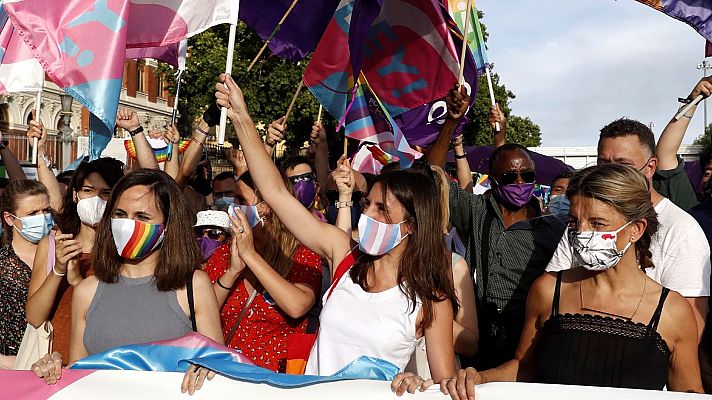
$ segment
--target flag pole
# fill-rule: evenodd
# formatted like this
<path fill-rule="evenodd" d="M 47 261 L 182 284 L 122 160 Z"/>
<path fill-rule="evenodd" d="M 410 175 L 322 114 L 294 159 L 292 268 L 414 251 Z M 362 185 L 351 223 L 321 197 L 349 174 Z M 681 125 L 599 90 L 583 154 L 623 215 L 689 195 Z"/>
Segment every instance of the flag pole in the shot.
<path fill-rule="evenodd" d="M 493 86 L 492 82 L 490 69 L 487 65 L 485 69 L 488 86 L 491 103 L 494 107 L 496 104 L 496 102 L 493 90 Z M 500 133 L 500 126 L 499 122 L 495 122 L 495 130 Z"/>
<path fill-rule="evenodd" d="M 44 70 L 42 70 L 41 75 L 41 84 L 40 88 L 37 93 L 35 101 L 35 119 L 38 123 L 41 121 L 40 116 L 40 112 L 44 82 Z M 32 163 L 32 164 L 37 165 L 38 153 L 38 137 L 33 138 Z"/>
<path fill-rule="evenodd" d="M 180 93 L 181 86 L 182 76 L 185 70 L 179 69 L 176 76 L 176 94 L 175 94 L 173 107 L 171 119 L 171 125 L 175 124 L 177 120 L 178 108 Z M 173 154 L 173 144 L 171 140 L 167 146 L 168 146 L 167 150 L 166 161 L 171 161 Z"/>
<path fill-rule="evenodd" d="M 299 0 L 294 0 L 290 6 L 280 20 L 275 28 L 268 37 L 262 47 L 259 51 L 255 57 L 248 66 L 247 71 L 248 73 L 252 69 L 258 60 L 266 49 L 273 38 L 279 30 L 288 16 L 296 5 Z"/>
<path fill-rule="evenodd" d="M 348 157 L 348 138 L 344 132 L 344 136 L 343 151 L 344 157 Z"/>
<path fill-rule="evenodd" d="M 320 103 L 319 107 L 317 119 L 317 124 L 321 124 L 322 114 L 323 107 Z"/>
<path fill-rule="evenodd" d="M 286 124 L 287 121 L 292 112 L 295 105 L 297 99 L 303 87 L 304 83 L 303 79 L 300 79 L 299 85 L 298 86 L 292 98 L 287 111 L 285 115 L 285 119 L 284 123 Z"/>
<path fill-rule="evenodd" d="M 229 75 L 232 73 L 232 67 L 234 56 L 234 51 L 237 25 L 237 21 L 235 21 L 230 24 L 227 58 L 226 63 L 225 73 Z M 226 133 L 227 113 L 227 108 L 222 107 L 221 111 L 219 128 L 217 135 L 217 141 L 219 145 L 223 145 L 225 140 Z"/>
<path fill-rule="evenodd" d="M 464 72 L 466 57 L 466 50 L 468 46 L 468 42 L 467 38 L 470 25 L 470 20 L 472 5 L 472 0 L 468 0 L 467 2 L 465 20 L 464 24 L 463 41 L 461 50 L 460 61 L 460 65 L 458 79 L 458 83 L 461 87 L 464 83 Z"/>
<path fill-rule="evenodd" d="M 677 121 L 685 115 L 690 109 L 698 104 L 704 99 L 704 95 L 698 95 L 692 102 L 686 105 L 675 115 L 674 119 Z"/>

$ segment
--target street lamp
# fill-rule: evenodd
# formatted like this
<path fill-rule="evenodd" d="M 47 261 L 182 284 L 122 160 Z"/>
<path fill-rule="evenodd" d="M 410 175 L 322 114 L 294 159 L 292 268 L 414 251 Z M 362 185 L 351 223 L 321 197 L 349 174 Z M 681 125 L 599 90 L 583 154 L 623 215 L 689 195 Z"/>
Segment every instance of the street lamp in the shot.
<path fill-rule="evenodd" d="M 73 141 L 73 132 L 70 126 L 72 111 L 72 107 L 73 97 L 65 93 L 65 94 L 60 95 L 61 101 L 61 106 L 62 124 L 60 130 L 61 135 L 59 140 L 62 144 L 62 162 L 63 168 L 67 166 L 71 163 L 71 144 Z"/>
<path fill-rule="evenodd" d="M 706 79 L 707 75 L 707 71 L 711 69 L 712 69 L 712 63 L 708 63 L 707 60 L 703 60 L 702 63 L 697 65 L 697 69 L 699 69 L 703 70 L 703 75 Z M 703 104 L 704 108 L 704 127 L 703 134 L 706 132 L 708 124 L 707 113 L 707 99 L 705 99 Z"/>

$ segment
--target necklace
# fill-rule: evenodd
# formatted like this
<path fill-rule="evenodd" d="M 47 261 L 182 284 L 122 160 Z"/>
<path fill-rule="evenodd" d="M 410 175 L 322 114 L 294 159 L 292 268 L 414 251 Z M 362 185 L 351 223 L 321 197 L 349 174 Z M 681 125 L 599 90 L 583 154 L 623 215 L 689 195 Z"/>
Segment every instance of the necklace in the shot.
<path fill-rule="evenodd" d="M 581 306 L 581 310 L 594 312 L 610 316 L 618 317 L 628 321 L 631 321 L 636 314 L 642 302 L 645 295 L 647 284 L 647 276 L 643 273 L 643 278 L 644 280 L 642 293 L 635 309 L 632 315 L 628 316 L 623 315 L 597 309 L 585 306 L 584 302 L 583 293 L 583 279 L 580 283 L 579 286 Z"/>

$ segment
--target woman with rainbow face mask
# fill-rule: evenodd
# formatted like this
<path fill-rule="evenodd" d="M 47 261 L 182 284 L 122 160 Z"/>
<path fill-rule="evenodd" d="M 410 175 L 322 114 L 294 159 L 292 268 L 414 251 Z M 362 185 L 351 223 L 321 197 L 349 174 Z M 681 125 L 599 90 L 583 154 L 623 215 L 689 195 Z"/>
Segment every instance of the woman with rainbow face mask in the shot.
<path fill-rule="evenodd" d="M 217 304 L 210 281 L 199 268 L 202 261 L 202 255 L 196 241 L 186 239 L 193 236 L 192 217 L 177 185 L 170 176 L 159 170 L 139 169 L 127 175 L 117 183 L 107 203 L 106 211 L 98 225 L 96 240 L 102 246 L 95 246 L 92 252 L 94 275 L 86 278 L 75 287 L 72 302 L 72 325 L 69 362 L 118 346 L 172 339 L 196 331 L 218 342 L 223 343 Z M 39 376 L 52 365 L 56 353 L 39 361 L 43 365 L 34 370 Z M 49 383 L 55 382 L 60 369 L 52 367 L 44 378 Z M 207 371 L 191 374 L 193 385 L 206 378 Z M 189 286 L 194 294 L 194 308 L 190 304 L 188 294 Z"/>
<path fill-rule="evenodd" d="M 320 318 L 320 329 L 306 366 L 306 374 L 331 375 L 362 355 L 389 361 L 402 371 L 414 351 L 417 340 L 425 335 L 428 348 L 428 361 L 433 381 L 438 382 L 454 373 L 453 328 L 453 314 L 457 307 L 449 256 L 446 252 L 441 235 L 433 234 L 442 230 L 439 197 L 431 170 L 424 172 L 411 170 L 395 171 L 379 176 L 370 193 L 359 222 L 359 243 L 352 242 L 351 236 L 338 228 L 315 219 L 290 193 L 265 150 L 248 112 L 241 90 L 228 75 L 222 75 L 216 87 L 217 105 L 227 108 L 257 189 L 262 197 L 299 241 L 326 259 L 331 267 L 333 283 L 326 295 Z M 419 387 L 425 382 L 411 375 L 394 382 L 393 389 L 401 393 L 411 386 Z"/>

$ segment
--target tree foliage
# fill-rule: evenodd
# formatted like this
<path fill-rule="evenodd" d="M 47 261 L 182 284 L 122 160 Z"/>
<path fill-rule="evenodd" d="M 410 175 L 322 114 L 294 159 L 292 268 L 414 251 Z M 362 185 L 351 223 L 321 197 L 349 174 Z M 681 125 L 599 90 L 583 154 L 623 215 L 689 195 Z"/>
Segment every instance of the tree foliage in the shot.
<path fill-rule="evenodd" d="M 705 127 L 705 133 L 697 138 L 693 143 L 697 145 L 702 145 L 705 149 L 710 148 L 711 145 L 712 147 L 712 124 Z"/>

